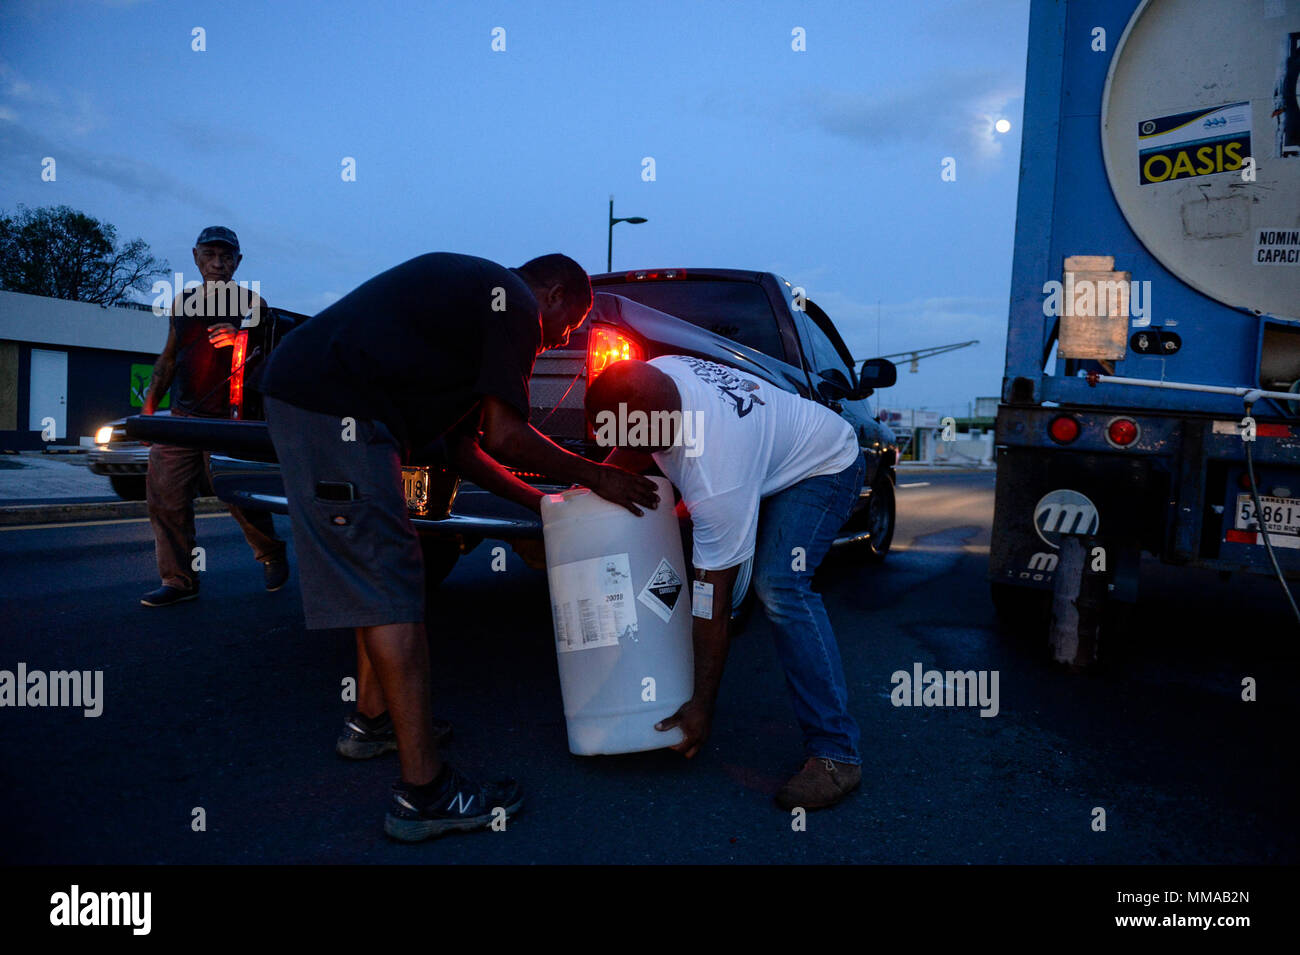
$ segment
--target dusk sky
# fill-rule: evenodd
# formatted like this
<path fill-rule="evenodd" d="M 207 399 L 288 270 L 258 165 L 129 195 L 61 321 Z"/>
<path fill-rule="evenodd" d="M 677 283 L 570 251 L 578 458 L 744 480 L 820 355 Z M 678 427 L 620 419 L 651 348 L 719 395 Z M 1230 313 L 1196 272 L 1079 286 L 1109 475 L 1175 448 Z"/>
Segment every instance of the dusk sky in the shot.
<path fill-rule="evenodd" d="M 312 314 L 375 273 L 425 251 L 448 250 L 481 255 L 512 266 L 544 252 L 565 251 L 592 272 L 605 271 L 607 197 L 615 195 L 615 215 L 649 218 L 649 223 L 615 227 L 614 269 L 674 266 L 771 270 L 804 287 L 838 324 L 856 358 L 979 338 L 980 346 L 925 361 L 880 398 L 882 405 L 965 414 L 968 400 L 999 392 L 1008 308 L 1029 0 L 780 3 L 704 2 L 187 3 L 158 0 L 6 0 L 0 7 L 0 208 L 66 204 L 116 225 L 121 238 L 141 237 L 187 279 L 198 278 L 188 252 L 202 226 L 221 223 L 237 230 L 246 256 L 236 278 L 259 281 L 269 303 Z M 41 181 L 43 157 L 56 159 L 57 181 Z M 956 159 L 956 182 L 940 179 L 943 157 Z M 355 182 L 342 178 L 344 157 L 355 159 Z M 653 157 L 655 181 L 643 181 L 643 158 Z M 804 29 L 806 51 L 791 49 L 796 27 Z M 497 27 L 504 30 L 505 51 L 491 49 Z M 191 49 L 201 27 L 206 51 Z"/>

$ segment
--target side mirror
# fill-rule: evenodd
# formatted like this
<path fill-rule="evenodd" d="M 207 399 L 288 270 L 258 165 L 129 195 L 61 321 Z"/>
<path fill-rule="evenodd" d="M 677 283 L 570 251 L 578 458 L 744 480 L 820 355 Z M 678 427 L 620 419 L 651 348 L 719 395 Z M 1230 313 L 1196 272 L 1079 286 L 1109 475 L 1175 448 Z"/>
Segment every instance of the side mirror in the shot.
<path fill-rule="evenodd" d="M 852 385 L 841 370 L 833 368 L 818 373 L 821 380 L 817 385 L 817 389 L 820 396 L 827 401 L 837 401 L 852 397 L 853 393 Z"/>
<path fill-rule="evenodd" d="M 893 362 L 882 358 L 864 360 L 859 377 L 859 390 L 858 397 L 864 398 L 872 394 L 876 389 L 889 387 L 895 385 L 897 378 L 897 370 Z"/>

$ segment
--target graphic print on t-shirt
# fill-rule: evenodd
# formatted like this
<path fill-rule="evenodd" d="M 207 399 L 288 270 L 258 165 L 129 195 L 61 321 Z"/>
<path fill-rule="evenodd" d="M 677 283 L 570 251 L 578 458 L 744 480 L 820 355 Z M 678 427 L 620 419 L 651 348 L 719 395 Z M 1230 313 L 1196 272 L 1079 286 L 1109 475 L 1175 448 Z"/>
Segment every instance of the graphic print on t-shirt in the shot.
<path fill-rule="evenodd" d="M 714 387 L 718 392 L 721 399 L 735 410 L 738 417 L 743 418 L 751 412 L 755 403 L 766 404 L 756 393 L 760 386 L 756 383 L 740 376 L 727 367 L 711 362 L 696 358 L 684 356 L 676 356 L 681 361 L 687 364 L 700 379 Z"/>

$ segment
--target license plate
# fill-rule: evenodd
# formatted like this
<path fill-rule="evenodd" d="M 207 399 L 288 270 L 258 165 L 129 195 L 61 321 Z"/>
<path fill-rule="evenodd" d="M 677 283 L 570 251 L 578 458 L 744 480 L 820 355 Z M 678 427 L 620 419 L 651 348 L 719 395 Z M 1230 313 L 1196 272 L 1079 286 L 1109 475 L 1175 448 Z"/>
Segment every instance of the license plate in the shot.
<path fill-rule="evenodd" d="M 1263 527 L 1271 534 L 1276 534 L 1300 537 L 1300 499 L 1271 497 L 1260 495 L 1260 502 L 1263 513 Z M 1257 529 L 1254 501 L 1249 493 L 1238 494 L 1234 526 L 1239 530 Z"/>
<path fill-rule="evenodd" d="M 427 468 L 421 467 L 404 467 L 402 469 L 402 475 L 404 490 L 409 510 L 417 514 L 425 514 L 428 509 L 429 483 L 429 476 Z"/>

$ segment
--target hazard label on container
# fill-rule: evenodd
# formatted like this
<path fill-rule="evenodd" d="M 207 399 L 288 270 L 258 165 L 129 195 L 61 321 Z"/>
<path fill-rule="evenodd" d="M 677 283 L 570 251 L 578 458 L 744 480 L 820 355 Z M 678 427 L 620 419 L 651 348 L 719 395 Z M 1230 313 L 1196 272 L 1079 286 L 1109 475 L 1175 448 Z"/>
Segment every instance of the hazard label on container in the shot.
<path fill-rule="evenodd" d="M 622 638 L 636 636 L 637 620 L 628 555 L 623 553 L 562 564 L 551 568 L 549 577 L 557 651 L 562 653 L 607 646 L 617 646 Z"/>
<path fill-rule="evenodd" d="M 1300 265 L 1300 229 L 1278 229 L 1260 228 L 1255 230 L 1256 242 L 1253 263 L 1267 265 Z"/>
<path fill-rule="evenodd" d="M 637 599 L 666 623 L 669 621 L 682 591 L 683 583 L 681 578 L 666 559 L 661 559 L 654 573 L 639 594 Z"/>

